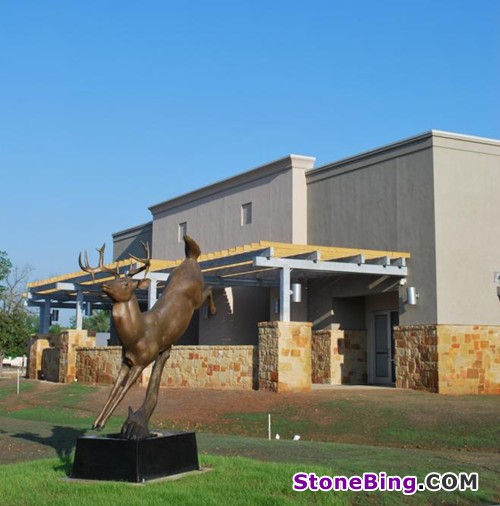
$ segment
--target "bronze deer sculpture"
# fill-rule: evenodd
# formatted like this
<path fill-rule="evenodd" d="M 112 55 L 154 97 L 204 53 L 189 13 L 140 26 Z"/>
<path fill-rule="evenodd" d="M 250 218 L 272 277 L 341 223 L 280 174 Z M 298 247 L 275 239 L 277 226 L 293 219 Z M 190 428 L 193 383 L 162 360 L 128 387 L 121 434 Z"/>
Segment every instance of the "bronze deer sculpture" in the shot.
<path fill-rule="evenodd" d="M 150 311 L 141 312 L 134 292 L 138 288 L 143 289 L 149 287 L 150 279 L 131 279 L 138 273 L 144 271 L 148 272 L 150 265 L 149 247 L 143 243 L 146 255 L 145 259 L 130 256 L 142 265 L 128 273 L 126 277 L 121 277 L 117 269 L 106 268 L 103 264 L 104 246 L 99 250 L 99 266 L 93 268 L 89 266 L 87 254 L 85 252 L 85 264 L 79 259 L 80 268 L 93 276 L 98 272 L 111 272 L 116 279 L 102 284 L 102 291 L 113 300 L 112 316 L 115 328 L 123 348 L 122 366 L 107 401 L 93 424 L 93 429 L 101 430 L 118 405 L 146 367 L 154 362 L 144 402 L 135 413 L 129 406 L 129 415 L 121 430 L 121 436 L 127 439 L 139 440 L 149 437 L 148 422 L 157 404 L 159 388 L 163 369 L 169 357 L 172 345 L 184 334 L 192 318 L 194 311 L 200 308 L 208 298 L 210 314 L 216 314 L 211 288 L 204 288 L 203 275 L 197 261 L 200 254 L 200 249 L 196 242 L 188 236 L 184 236 L 186 258 L 170 274 L 165 290 Z"/>

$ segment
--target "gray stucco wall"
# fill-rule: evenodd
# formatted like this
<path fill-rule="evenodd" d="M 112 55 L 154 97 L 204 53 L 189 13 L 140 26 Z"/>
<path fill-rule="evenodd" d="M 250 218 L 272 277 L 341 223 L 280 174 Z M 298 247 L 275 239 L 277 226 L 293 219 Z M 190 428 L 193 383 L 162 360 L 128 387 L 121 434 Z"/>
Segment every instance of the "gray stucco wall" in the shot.
<path fill-rule="evenodd" d="M 217 314 L 208 318 L 204 317 L 202 309 L 200 311 L 199 322 L 200 336 L 198 344 L 203 345 L 219 344 L 228 345 L 258 345 L 258 331 L 257 322 L 267 321 L 269 317 L 268 306 L 268 291 L 264 288 L 233 287 L 224 289 L 218 288 L 213 290 L 214 298 L 217 309 Z"/>
<path fill-rule="evenodd" d="M 435 252 L 434 198 L 433 177 L 432 136 L 427 134 L 315 170 L 308 172 L 308 242 L 313 244 L 410 252 L 408 284 L 416 286 L 420 295 L 418 306 L 405 306 L 405 289 L 400 289 L 400 310 L 401 324 L 408 325 L 415 323 L 436 323 L 437 317 L 435 279 L 436 267 Z"/>
<path fill-rule="evenodd" d="M 447 324 L 467 324 L 500 325 L 500 303 L 494 281 L 494 272 L 500 272 L 500 142 L 465 137 L 460 139 L 443 134 L 435 136 L 434 161 L 435 171 L 434 180 L 436 204 L 437 297 L 438 323 Z"/>
<path fill-rule="evenodd" d="M 113 261 L 129 258 L 130 254 L 140 257 L 144 257 L 144 250 L 141 244 L 141 241 L 149 244 L 150 248 L 152 248 L 152 222 L 144 224 L 122 231 L 113 234 Z"/>
<path fill-rule="evenodd" d="M 183 242 L 179 240 L 179 224 L 186 221 L 188 234 L 197 240 L 203 252 L 210 252 L 260 241 L 261 240 L 303 243 L 307 242 L 307 216 L 304 211 L 299 217 L 294 209 L 294 203 L 298 209 L 305 208 L 305 171 L 313 166 L 314 158 L 293 155 L 235 177 L 150 208 L 153 215 L 153 257 L 158 258 L 176 259 L 183 256 Z M 252 224 L 241 225 L 241 205 L 252 202 Z"/>

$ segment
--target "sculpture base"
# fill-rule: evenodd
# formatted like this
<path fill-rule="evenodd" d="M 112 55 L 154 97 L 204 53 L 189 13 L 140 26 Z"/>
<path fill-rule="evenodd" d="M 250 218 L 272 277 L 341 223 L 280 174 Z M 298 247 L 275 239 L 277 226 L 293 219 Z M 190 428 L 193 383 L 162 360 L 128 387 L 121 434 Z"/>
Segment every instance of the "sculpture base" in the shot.
<path fill-rule="evenodd" d="M 134 441 L 120 438 L 118 434 L 103 436 L 84 436 L 77 439 L 75 458 L 71 477 L 79 479 L 114 481 L 124 481 L 138 483 L 195 470 L 199 470 L 196 437 L 195 432 L 183 432 L 165 431 L 144 440 Z"/>

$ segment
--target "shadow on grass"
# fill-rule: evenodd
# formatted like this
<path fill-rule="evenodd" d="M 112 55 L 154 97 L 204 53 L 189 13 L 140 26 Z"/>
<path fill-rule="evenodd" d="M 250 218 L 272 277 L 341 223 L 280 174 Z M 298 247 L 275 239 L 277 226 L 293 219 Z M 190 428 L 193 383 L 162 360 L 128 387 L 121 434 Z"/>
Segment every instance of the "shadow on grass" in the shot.
<path fill-rule="evenodd" d="M 53 426 L 51 430 L 52 434 L 44 438 L 38 434 L 27 432 L 13 434 L 12 437 L 18 438 L 52 447 L 56 451 L 60 461 L 58 465 L 53 468 L 57 471 L 63 471 L 69 475 L 72 469 L 72 454 L 75 447 L 77 438 L 81 437 L 86 433 L 86 429 L 75 429 L 71 427 L 63 426 Z"/>

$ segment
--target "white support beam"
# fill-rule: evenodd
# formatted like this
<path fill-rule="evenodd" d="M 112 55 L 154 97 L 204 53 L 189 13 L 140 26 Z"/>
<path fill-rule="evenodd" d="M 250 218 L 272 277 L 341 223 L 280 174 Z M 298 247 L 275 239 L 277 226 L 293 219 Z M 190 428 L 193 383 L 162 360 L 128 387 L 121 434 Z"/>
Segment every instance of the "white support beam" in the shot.
<path fill-rule="evenodd" d="M 311 260 L 316 262 L 321 260 L 321 253 L 320 251 L 314 250 L 315 251 L 311 251 L 294 255 L 288 256 L 285 258 L 298 259 L 302 259 Z M 261 256 L 265 256 L 263 255 L 258 255 Z"/>
<path fill-rule="evenodd" d="M 405 267 L 406 265 L 406 259 L 402 257 L 401 258 L 397 258 L 392 260 L 391 264 L 395 266 L 400 266 Z"/>
<path fill-rule="evenodd" d="M 291 317 L 290 312 L 290 275 L 291 269 L 285 266 L 281 268 L 280 273 L 280 321 L 289 322 Z"/>
<path fill-rule="evenodd" d="M 378 257 L 367 260 L 367 263 L 375 265 L 385 265 L 383 266 L 391 265 L 391 261 L 389 257 L 387 256 L 381 256 L 383 257 Z"/>
<path fill-rule="evenodd" d="M 328 261 L 315 262 L 308 260 L 298 260 L 283 258 L 270 258 L 258 257 L 254 259 L 254 267 L 285 268 L 308 271 L 349 273 L 382 275 L 403 277 L 407 275 L 407 267 L 390 265 L 364 264 L 359 265 L 355 263 Z"/>
<path fill-rule="evenodd" d="M 149 286 L 148 291 L 148 310 L 152 308 L 153 307 L 157 300 L 157 281 L 156 279 L 152 279 Z"/>
<path fill-rule="evenodd" d="M 352 256 L 339 258 L 334 261 L 341 262 L 355 263 L 359 265 L 365 263 L 365 256 L 362 254 L 357 254 L 359 255 L 354 255 Z"/>
<path fill-rule="evenodd" d="M 157 272 L 149 272 L 146 277 L 145 272 L 141 272 L 133 276 L 132 279 L 143 279 L 145 278 L 157 281 L 167 281 L 169 277 L 169 273 Z"/>
<path fill-rule="evenodd" d="M 58 282 L 55 284 L 55 288 L 58 290 L 63 291 L 75 291 L 77 290 L 77 286 L 73 283 L 63 282 Z"/>
<path fill-rule="evenodd" d="M 201 270 L 205 270 L 219 268 L 217 267 L 224 268 L 228 266 L 228 265 L 232 265 L 246 262 L 250 262 L 253 258 L 257 256 L 268 257 L 272 257 L 274 253 L 274 249 L 271 247 L 258 250 L 250 251 L 224 256 L 217 258 L 200 262 L 200 266 Z"/>
<path fill-rule="evenodd" d="M 82 330 L 83 326 L 83 319 L 84 303 L 83 292 L 80 290 L 77 291 L 76 304 L 76 309 L 75 313 L 76 319 L 76 330 Z"/>

